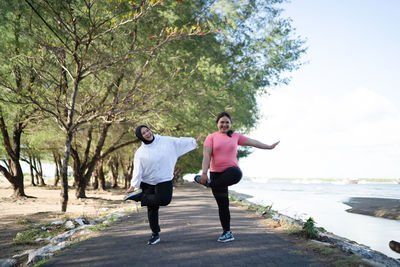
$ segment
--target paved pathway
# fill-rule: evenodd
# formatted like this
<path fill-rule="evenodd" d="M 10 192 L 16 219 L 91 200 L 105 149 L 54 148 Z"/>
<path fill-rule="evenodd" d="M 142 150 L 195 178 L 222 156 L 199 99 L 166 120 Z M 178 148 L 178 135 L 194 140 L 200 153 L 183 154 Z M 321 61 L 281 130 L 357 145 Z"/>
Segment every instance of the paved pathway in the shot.
<path fill-rule="evenodd" d="M 98 236 L 82 242 L 74 246 L 48 261 L 40 266 L 322 266 L 311 257 L 296 253 L 296 247 L 289 241 L 283 239 L 260 226 L 255 218 L 241 208 L 231 205 L 231 227 L 236 241 L 225 243 L 220 243 L 216 241 L 221 232 L 216 204 L 211 191 L 198 184 L 186 184 L 175 189 L 172 201 L 169 206 L 160 208 L 161 242 L 153 246 L 147 245 L 147 241 L 151 233 L 147 221 L 147 213 L 145 208 L 141 209 L 139 213 L 132 214 L 105 230 Z"/>

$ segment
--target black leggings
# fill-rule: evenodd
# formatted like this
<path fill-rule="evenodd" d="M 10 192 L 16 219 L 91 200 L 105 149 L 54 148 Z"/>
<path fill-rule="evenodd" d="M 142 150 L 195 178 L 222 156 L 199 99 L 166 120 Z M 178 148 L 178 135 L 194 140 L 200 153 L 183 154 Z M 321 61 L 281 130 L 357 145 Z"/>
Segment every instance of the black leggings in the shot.
<path fill-rule="evenodd" d="M 228 190 L 228 186 L 238 183 L 242 177 L 242 173 L 240 169 L 236 167 L 230 167 L 223 172 L 210 172 L 210 179 L 211 181 L 209 186 L 211 187 L 213 195 L 216 200 L 218 206 L 219 214 L 221 225 L 224 231 L 230 231 L 230 218 L 229 203 Z"/>
<path fill-rule="evenodd" d="M 156 185 L 152 185 L 142 182 L 140 186 L 143 191 L 143 195 L 141 201 L 141 206 L 147 206 L 149 224 L 151 229 L 153 233 L 157 234 L 160 232 L 159 219 L 158 211 L 160 206 L 167 206 L 171 202 L 173 189 L 172 181 L 166 181 L 168 182 L 163 182 Z"/>

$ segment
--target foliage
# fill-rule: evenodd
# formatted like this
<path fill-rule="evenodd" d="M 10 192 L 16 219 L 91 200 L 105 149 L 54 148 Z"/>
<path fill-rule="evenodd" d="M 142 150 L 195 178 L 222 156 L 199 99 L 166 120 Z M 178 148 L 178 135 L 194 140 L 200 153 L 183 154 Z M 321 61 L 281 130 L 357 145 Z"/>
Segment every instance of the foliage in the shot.
<path fill-rule="evenodd" d="M 310 217 L 304 224 L 303 227 L 304 232 L 305 230 L 305 235 L 307 238 L 314 239 L 318 237 L 318 231 L 315 226 L 315 222 L 313 218 Z"/>
<path fill-rule="evenodd" d="M 251 0 L 229 1 L 218 0 L 168 1 L 145 0 L 141 1 L 115 0 L 83 1 L 30 1 L 1 1 L 0 6 L 0 19 L 5 22 L 0 25 L 0 48 L 0 103 L 11 125 L 24 119 L 27 124 L 22 141 L 22 156 L 35 155 L 40 158 L 50 158 L 53 150 L 64 151 L 63 182 L 67 183 L 66 172 L 70 148 L 74 153 L 75 179 L 85 186 L 97 160 L 110 158 L 113 152 L 124 162 L 131 160 L 138 144 L 132 144 L 135 138 L 132 130 L 140 123 L 149 125 L 156 133 L 174 136 L 204 136 L 216 130 L 214 119 L 221 110 L 231 112 L 234 130 L 246 133 L 253 127 L 258 117 L 257 95 L 266 93 L 269 88 L 289 81 L 282 74 L 300 66 L 299 58 L 305 51 L 302 40 L 294 35 L 289 20 L 281 17 L 282 10 L 277 7 L 283 0 Z M 180 158 L 176 166 L 176 174 L 182 176 L 186 173 L 197 171 L 201 166 L 202 150 L 198 149 Z M 246 156 L 250 150 L 239 150 L 239 157 Z M 66 184 L 63 194 L 65 206 L 68 197 Z M 1 158 L 6 154 L 0 146 Z"/>

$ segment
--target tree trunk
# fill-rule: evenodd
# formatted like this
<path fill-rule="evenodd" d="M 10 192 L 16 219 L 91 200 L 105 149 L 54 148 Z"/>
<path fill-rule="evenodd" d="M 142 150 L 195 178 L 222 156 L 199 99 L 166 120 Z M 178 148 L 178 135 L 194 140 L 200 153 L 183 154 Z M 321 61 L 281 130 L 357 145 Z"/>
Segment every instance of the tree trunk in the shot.
<path fill-rule="evenodd" d="M 116 188 L 118 185 L 118 179 L 119 163 L 118 158 L 114 156 L 110 162 L 109 165 L 111 172 L 111 188 Z"/>
<path fill-rule="evenodd" d="M 176 183 L 181 183 L 183 182 L 182 173 L 183 173 L 181 169 L 177 167 L 174 169 L 174 173 L 173 182 Z"/>
<path fill-rule="evenodd" d="M 12 185 L 14 191 L 13 196 L 15 197 L 26 196 L 24 190 L 24 179 L 22 169 L 20 163 L 20 141 L 23 129 L 23 124 L 17 121 L 14 125 L 12 143 L 9 137 L 7 127 L 5 123 L 1 106 L 0 108 L 0 130 L 2 135 L 3 143 L 7 156 L 9 159 L 8 169 L 0 165 L 0 171 Z"/>
<path fill-rule="evenodd" d="M 61 161 L 60 156 L 58 152 L 59 151 L 53 151 L 53 155 L 55 166 L 54 182 L 54 186 L 57 186 L 60 179 L 60 170 L 61 166 L 60 161 Z"/>
<path fill-rule="evenodd" d="M 93 186 L 93 189 L 98 189 L 99 182 L 98 181 L 97 166 L 100 163 L 98 162 L 97 161 L 96 168 L 93 172 L 93 175 L 92 175 L 94 179 L 92 186 Z"/>
<path fill-rule="evenodd" d="M 128 158 L 128 162 L 124 164 L 121 160 L 121 163 L 123 172 L 124 184 L 124 188 L 127 189 L 130 185 L 130 180 L 132 179 L 133 169 L 133 160 L 129 159 Z"/>
<path fill-rule="evenodd" d="M 26 197 L 24 190 L 24 179 L 22 169 L 18 160 L 17 162 L 11 161 L 10 164 L 10 170 L 13 175 L 14 179 L 14 183 L 12 183 L 14 191 L 13 196 L 14 197 Z"/>
<path fill-rule="evenodd" d="M 64 157 L 62 165 L 61 174 L 62 179 L 61 180 L 61 211 L 66 213 L 68 201 L 68 164 L 70 153 L 71 144 L 72 138 L 72 134 L 68 133 L 66 137 L 64 151 Z"/>
<path fill-rule="evenodd" d="M 40 184 L 39 181 L 37 169 L 36 159 L 33 157 L 32 158 L 32 165 L 31 165 L 33 168 L 35 172 L 34 171 L 34 176 L 36 180 L 36 184 L 38 185 Z"/>
<path fill-rule="evenodd" d="M 29 156 L 29 163 L 30 171 L 31 181 L 31 185 L 36 186 L 35 182 L 34 178 L 35 180 L 34 172 L 32 164 L 32 158 L 33 157 Z"/>
<path fill-rule="evenodd" d="M 43 169 L 42 164 L 40 158 L 37 159 L 38 163 L 38 174 L 40 181 L 40 186 L 46 186 L 45 181 L 44 183 L 43 173 Z"/>
<path fill-rule="evenodd" d="M 102 191 L 106 189 L 105 182 L 105 178 L 103 168 L 103 161 L 102 159 L 98 161 L 96 170 L 99 183 L 99 187 L 98 189 Z"/>
<path fill-rule="evenodd" d="M 76 192 L 75 194 L 77 199 L 82 198 L 86 198 L 86 192 L 85 194 L 86 190 L 85 192 L 86 188 L 86 185 L 82 184 L 84 179 L 81 179 L 78 184 L 76 188 Z"/>
<path fill-rule="evenodd" d="M 77 151 L 73 148 L 71 148 L 71 153 L 73 160 L 73 174 L 74 180 L 75 194 L 76 198 L 86 198 L 85 190 L 86 188 L 86 180 L 85 182 L 83 171 L 84 173 L 84 167 L 81 166 L 81 163 L 79 155 Z"/>
<path fill-rule="evenodd" d="M 79 156 L 76 150 L 72 149 L 72 155 L 74 159 L 74 168 L 79 168 L 79 172 L 77 171 L 73 173 L 79 175 L 74 178 L 77 183 L 76 192 L 76 196 L 79 198 L 85 198 L 85 190 L 90 178 L 93 171 L 96 165 L 100 158 L 101 151 L 104 145 L 107 136 L 108 130 L 111 125 L 110 123 L 104 123 L 96 147 L 95 151 L 89 161 L 89 155 L 92 139 L 92 132 L 90 129 L 88 132 L 87 143 L 86 148 L 82 162 L 79 160 Z M 105 182 L 100 179 L 104 179 L 104 174 L 102 168 L 101 170 L 102 173 L 97 173 L 100 180 L 100 185 L 101 189 L 105 190 Z"/>
<path fill-rule="evenodd" d="M 42 167 L 41 163 L 40 158 L 33 157 L 33 167 L 35 171 L 36 183 L 36 184 L 41 186 L 45 186 L 44 179 L 43 181 Z"/>

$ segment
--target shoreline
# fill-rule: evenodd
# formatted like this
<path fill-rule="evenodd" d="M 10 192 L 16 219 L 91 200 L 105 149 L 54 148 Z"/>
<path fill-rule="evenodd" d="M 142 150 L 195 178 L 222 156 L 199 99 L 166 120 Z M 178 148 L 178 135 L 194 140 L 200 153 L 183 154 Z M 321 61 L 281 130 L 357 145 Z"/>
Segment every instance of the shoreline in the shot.
<path fill-rule="evenodd" d="M 342 203 L 348 205 L 352 208 L 346 210 L 347 212 L 365 215 L 383 218 L 395 220 L 400 220 L 400 199 L 386 198 L 357 197 L 352 197 Z"/>
<path fill-rule="evenodd" d="M 372 260 L 372 265 L 379 264 L 375 266 L 400 266 L 400 252 L 391 247 L 400 243 L 396 241 L 392 241 L 390 246 L 393 251 L 398 253 L 399 257 L 391 256 L 377 250 L 375 250 L 368 246 L 354 241 L 342 236 L 340 236 L 332 232 L 327 232 L 321 227 L 322 231 L 318 230 L 319 234 L 319 238 L 316 239 L 318 243 L 325 245 L 330 244 L 337 247 L 343 251 L 353 253 L 367 260 Z M 355 197 L 349 199 L 349 201 L 344 204 L 350 203 L 356 208 L 351 212 L 365 215 L 369 215 L 367 210 L 369 207 L 378 212 L 370 212 L 371 216 L 384 218 L 385 213 L 378 213 L 384 209 L 390 209 L 391 207 L 398 208 L 396 211 L 398 217 L 400 213 L 400 199 L 368 198 L 359 198 Z M 265 208 L 247 199 L 252 196 L 232 190 L 229 190 L 229 193 L 241 203 L 248 208 L 251 206 L 256 209 Z M 272 219 L 278 222 L 283 221 L 303 227 L 305 222 L 300 219 L 295 219 L 282 213 L 279 211 L 273 211 L 276 213 L 270 216 Z M 257 211 L 256 214 L 263 216 L 266 213 Z M 379 205 L 376 205 L 378 201 Z"/>

